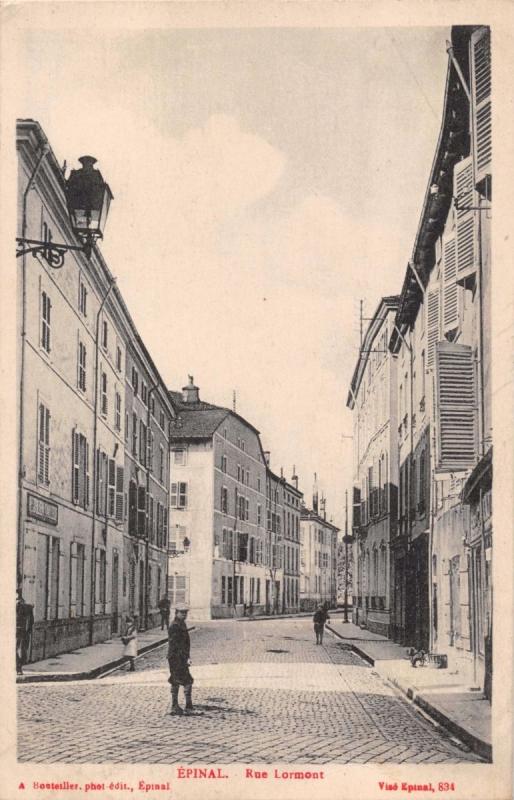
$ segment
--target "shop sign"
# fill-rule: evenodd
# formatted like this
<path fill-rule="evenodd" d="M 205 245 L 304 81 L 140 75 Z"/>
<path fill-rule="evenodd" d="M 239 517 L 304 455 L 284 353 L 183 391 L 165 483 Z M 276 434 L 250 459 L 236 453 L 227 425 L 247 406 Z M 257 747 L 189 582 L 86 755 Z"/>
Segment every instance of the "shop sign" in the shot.
<path fill-rule="evenodd" d="M 58 525 L 58 505 L 40 496 L 29 493 L 27 496 L 27 512 L 29 516 L 49 524 L 54 525 Z"/>

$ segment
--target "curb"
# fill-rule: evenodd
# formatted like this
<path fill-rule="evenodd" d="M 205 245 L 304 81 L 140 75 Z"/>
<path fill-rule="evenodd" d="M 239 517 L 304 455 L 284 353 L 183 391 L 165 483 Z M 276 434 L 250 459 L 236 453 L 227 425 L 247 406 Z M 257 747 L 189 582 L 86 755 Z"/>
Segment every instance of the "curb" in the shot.
<path fill-rule="evenodd" d="M 402 685 L 397 679 L 378 673 L 382 679 L 389 682 L 436 722 L 441 725 L 465 744 L 475 753 L 488 762 L 492 762 L 492 745 L 472 733 L 431 703 L 411 686 Z M 346 641 L 350 649 L 371 665 L 375 667 L 375 659 L 360 648 Z M 345 641 L 345 637 L 328 625 L 326 627 L 338 638 Z"/>
<path fill-rule="evenodd" d="M 125 661 L 125 657 L 121 656 L 114 660 L 87 671 L 68 673 L 26 674 L 16 677 L 16 684 L 73 681 L 92 679 L 99 677 L 105 673 L 122 665 Z M 164 644 L 168 641 L 167 635 L 166 637 L 147 644 L 139 649 L 137 658 L 138 657 Z"/>

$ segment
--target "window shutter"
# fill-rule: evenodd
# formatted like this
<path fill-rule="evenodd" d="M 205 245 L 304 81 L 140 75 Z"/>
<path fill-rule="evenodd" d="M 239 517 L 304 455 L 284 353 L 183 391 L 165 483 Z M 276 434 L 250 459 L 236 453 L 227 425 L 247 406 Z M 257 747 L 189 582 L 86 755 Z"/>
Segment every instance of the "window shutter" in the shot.
<path fill-rule="evenodd" d="M 475 185 L 480 184 L 491 172 L 492 139 L 491 120 L 491 67 L 490 44 L 490 28 L 482 27 L 472 34 L 470 46 L 471 54 L 471 103 L 472 137 L 474 160 L 474 175 Z"/>
<path fill-rule="evenodd" d="M 453 233 L 443 238 L 443 334 L 446 334 L 458 327 L 459 319 L 459 300 L 458 287 L 456 281 L 457 274 L 456 251 L 456 243 L 455 236 Z"/>
<path fill-rule="evenodd" d="M 90 486 L 89 463 L 89 445 L 86 439 L 83 436 L 84 448 L 84 488 L 85 492 L 84 501 L 84 508 L 87 508 L 89 506 L 90 496 Z"/>
<path fill-rule="evenodd" d="M 146 495 L 146 491 L 144 487 L 138 487 L 137 493 L 138 501 L 138 535 L 144 537 L 145 535 L 145 524 L 146 518 L 145 509 Z"/>
<path fill-rule="evenodd" d="M 37 562 L 37 533 L 31 529 L 26 529 L 24 540 L 23 571 L 23 575 L 22 588 L 25 601 L 35 606 L 36 602 L 36 584 Z"/>
<path fill-rule="evenodd" d="M 71 542 L 70 549 L 70 617 L 76 617 L 77 587 L 77 542 Z"/>
<path fill-rule="evenodd" d="M 439 286 L 428 291 L 427 312 L 427 369 L 433 369 L 435 365 L 435 355 L 436 345 L 440 338 L 440 295 Z"/>
<path fill-rule="evenodd" d="M 476 272 L 476 260 L 477 256 L 475 212 L 468 209 L 476 204 L 473 183 L 473 170 L 472 159 L 469 157 L 457 163 L 454 168 L 454 185 L 453 192 L 460 208 L 455 210 L 456 220 L 457 282 L 464 283 Z"/>
<path fill-rule="evenodd" d="M 79 451 L 78 434 L 75 428 L 72 431 L 72 502 L 76 504 L 78 503 L 79 493 L 79 469 L 78 465 Z"/>
<path fill-rule="evenodd" d="M 437 383 L 436 390 L 438 429 L 437 469 L 452 471 L 470 468 L 475 463 L 476 451 L 476 442 L 475 425 L 476 409 L 474 367 L 471 348 L 465 345 L 442 342 L 437 345 Z"/>
<path fill-rule="evenodd" d="M 120 466 L 116 466 L 116 493 L 115 516 L 117 521 L 123 521 L 124 488 L 124 467 Z"/>

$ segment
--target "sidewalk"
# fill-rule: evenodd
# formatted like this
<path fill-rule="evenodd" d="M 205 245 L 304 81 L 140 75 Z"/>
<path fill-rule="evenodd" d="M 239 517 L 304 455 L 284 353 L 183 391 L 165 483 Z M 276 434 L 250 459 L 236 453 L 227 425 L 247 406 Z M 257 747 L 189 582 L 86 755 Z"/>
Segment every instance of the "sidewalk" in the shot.
<path fill-rule="evenodd" d="M 413 668 L 407 656 L 407 648 L 397 644 L 379 635 L 360 628 L 352 623 L 344 623 L 338 620 L 327 624 L 328 628 L 354 651 L 374 667 L 376 672 L 396 687 L 424 711 L 487 761 L 492 760 L 491 705 L 480 692 L 470 690 L 468 686 L 462 684 L 462 676 L 447 669 Z"/>
<path fill-rule="evenodd" d="M 60 654 L 44 660 L 28 664 L 23 667 L 23 675 L 17 677 L 17 683 L 49 681 L 71 681 L 95 678 L 122 664 L 124 660 L 123 652 L 124 646 L 120 638 L 115 638 L 68 653 Z M 167 641 L 167 631 L 156 628 L 138 633 L 138 656 L 159 646 Z"/>

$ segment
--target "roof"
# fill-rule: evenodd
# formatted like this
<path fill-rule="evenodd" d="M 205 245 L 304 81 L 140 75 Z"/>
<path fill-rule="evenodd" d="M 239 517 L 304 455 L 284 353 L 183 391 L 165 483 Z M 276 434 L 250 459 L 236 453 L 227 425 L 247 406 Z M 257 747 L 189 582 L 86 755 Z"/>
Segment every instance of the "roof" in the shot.
<path fill-rule="evenodd" d="M 341 530 L 327 520 L 322 517 L 318 514 L 304 506 L 301 510 L 301 520 L 310 520 L 314 521 L 323 526 L 330 528 L 334 532 L 338 532 Z"/>
<path fill-rule="evenodd" d="M 230 412 L 225 409 L 213 407 L 214 408 L 197 408 L 187 409 L 181 407 L 178 409 L 179 413 L 171 432 L 171 441 L 181 441 L 185 439 L 192 439 L 201 440 L 210 439 L 223 421 L 227 417 Z"/>
<path fill-rule="evenodd" d="M 400 331 L 404 331 L 414 322 L 423 299 L 423 294 L 413 269 L 415 269 L 425 289 L 435 264 L 435 243 L 442 233 L 453 199 L 453 168 L 458 161 L 469 154 L 470 147 L 469 132 L 469 102 L 451 57 L 448 63 L 442 121 L 441 127 L 424 198 L 410 262 L 407 265 L 396 322 L 398 330 L 394 330 L 390 342 L 390 348 L 394 353 L 398 352 L 401 342 Z M 451 41 L 455 58 L 461 69 L 465 81 L 469 86 L 469 42 L 472 32 L 479 26 L 452 26 Z"/>
<path fill-rule="evenodd" d="M 346 404 L 350 409 L 354 409 L 355 397 L 357 396 L 373 342 L 378 333 L 383 322 L 386 318 L 389 311 L 397 311 L 400 300 L 400 296 L 395 295 L 383 297 L 380 301 L 367 329 L 353 375 L 351 385 Z"/>

